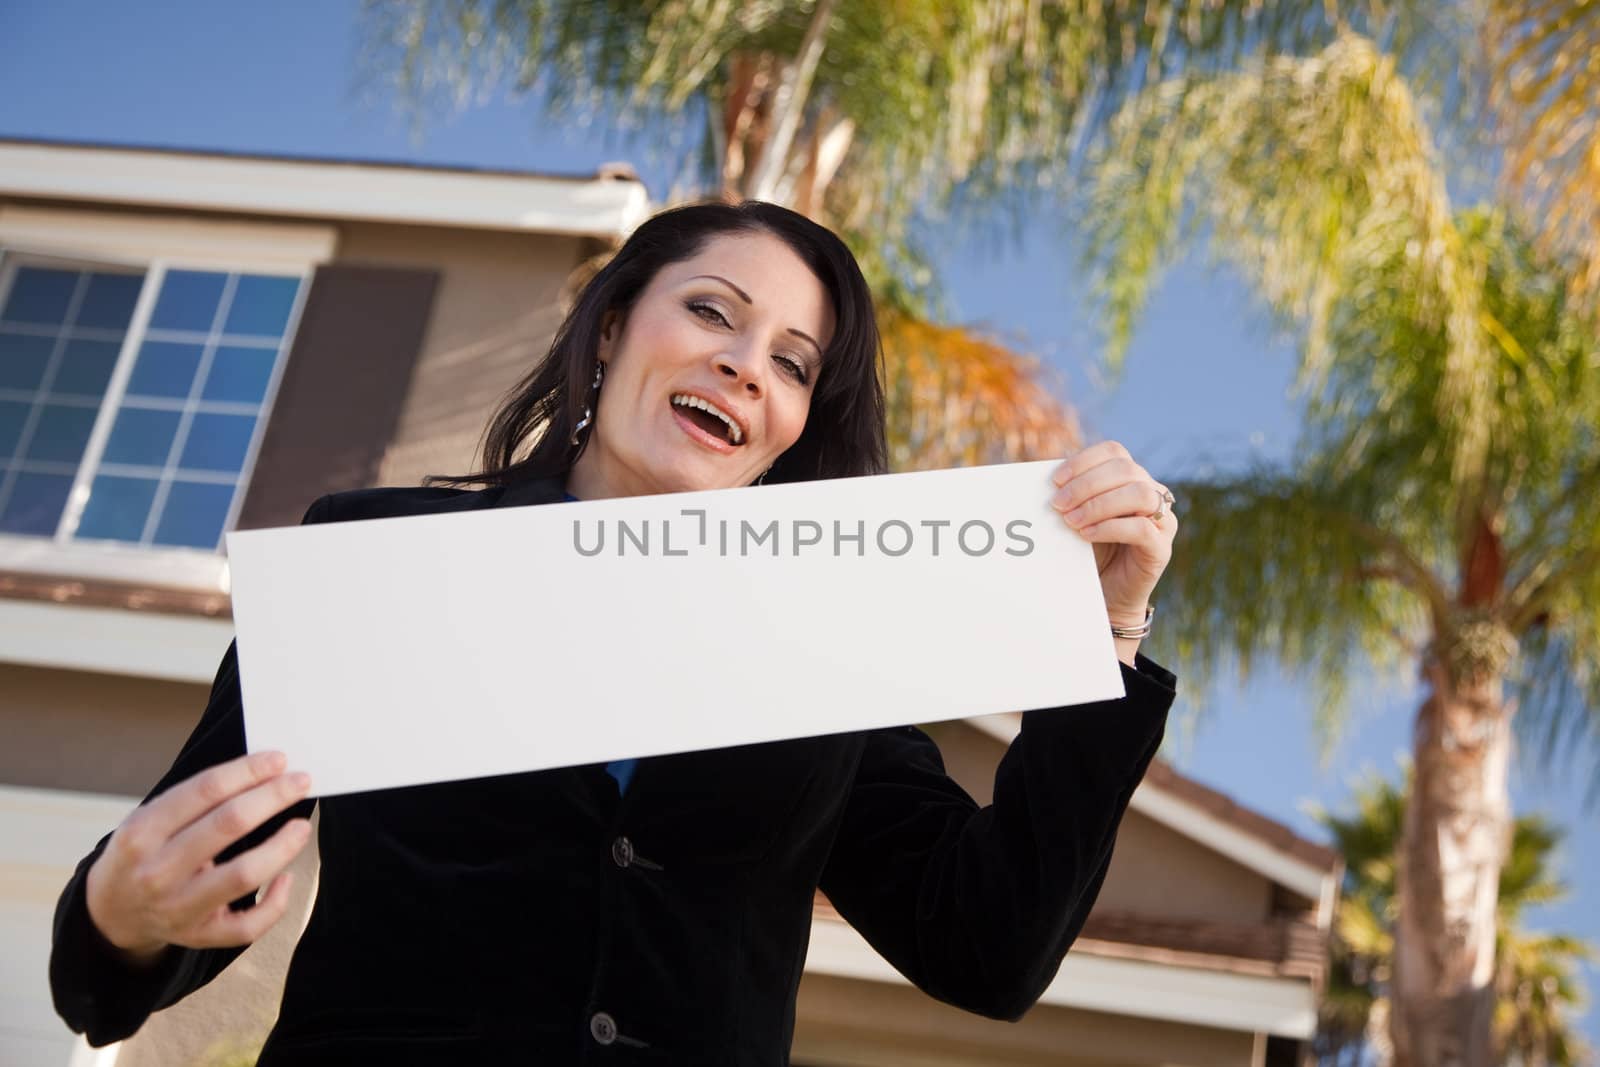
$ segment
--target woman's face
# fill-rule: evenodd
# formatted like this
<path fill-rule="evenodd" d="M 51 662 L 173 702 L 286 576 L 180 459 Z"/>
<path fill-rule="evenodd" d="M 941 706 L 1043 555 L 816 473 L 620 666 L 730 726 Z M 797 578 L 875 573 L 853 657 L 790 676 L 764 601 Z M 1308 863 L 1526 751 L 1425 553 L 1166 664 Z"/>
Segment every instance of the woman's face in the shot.
<path fill-rule="evenodd" d="M 785 242 L 765 232 L 713 237 L 694 257 L 662 268 L 638 298 L 625 320 L 615 318 L 607 322 L 598 355 L 606 367 L 591 437 L 569 478 L 568 489 L 581 499 L 731 487 L 753 483 L 802 434 L 822 357 L 834 330 L 834 313 L 825 287 Z"/>

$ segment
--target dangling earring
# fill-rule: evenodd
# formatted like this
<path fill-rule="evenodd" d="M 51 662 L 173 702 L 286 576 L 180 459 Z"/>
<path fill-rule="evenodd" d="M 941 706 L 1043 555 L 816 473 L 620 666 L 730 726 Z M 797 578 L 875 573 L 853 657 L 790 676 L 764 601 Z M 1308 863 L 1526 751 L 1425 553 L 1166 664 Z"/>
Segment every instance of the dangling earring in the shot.
<path fill-rule="evenodd" d="M 761 475 L 757 480 L 756 485 L 763 485 L 767 474 L 770 473 L 771 467 L 769 466 Z"/>
<path fill-rule="evenodd" d="M 580 443 L 580 434 L 593 422 L 593 403 L 585 405 L 583 416 L 574 427 L 570 440 L 570 445 L 577 447 Z M 597 403 L 597 395 L 602 383 L 604 367 L 603 362 L 596 361 L 595 374 L 591 389 Z"/>

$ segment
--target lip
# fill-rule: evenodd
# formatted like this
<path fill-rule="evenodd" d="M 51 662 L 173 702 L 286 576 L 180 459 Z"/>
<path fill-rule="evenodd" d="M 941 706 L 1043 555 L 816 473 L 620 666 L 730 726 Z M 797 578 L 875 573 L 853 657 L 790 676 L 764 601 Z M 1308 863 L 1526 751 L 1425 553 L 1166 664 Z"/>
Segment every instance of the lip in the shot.
<path fill-rule="evenodd" d="M 736 446 L 701 429 L 683 415 L 677 405 L 672 402 L 671 397 L 677 395 L 692 396 L 714 405 L 728 414 L 739 427 L 743 444 L 750 441 L 750 429 L 748 420 L 738 408 L 721 398 L 693 389 L 673 389 L 669 395 L 668 404 L 677 422 L 697 440 L 710 445 L 720 452 L 730 453 L 740 446 Z"/>
<path fill-rule="evenodd" d="M 681 429 L 693 439 L 704 446 L 722 454 L 730 454 L 735 450 L 735 446 L 728 442 L 709 433 L 696 425 L 680 412 L 676 405 L 670 405 L 672 409 L 672 416 Z"/>

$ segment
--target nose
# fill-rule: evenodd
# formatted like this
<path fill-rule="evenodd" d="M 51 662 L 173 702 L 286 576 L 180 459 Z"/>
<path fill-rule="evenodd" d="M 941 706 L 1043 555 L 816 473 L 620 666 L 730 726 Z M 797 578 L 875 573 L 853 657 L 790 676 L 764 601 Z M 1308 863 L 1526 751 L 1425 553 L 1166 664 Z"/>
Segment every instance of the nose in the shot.
<path fill-rule="evenodd" d="M 753 344 L 744 344 L 720 353 L 715 358 L 715 366 L 720 375 L 742 384 L 744 390 L 750 397 L 758 399 L 763 395 L 762 362 L 759 349 Z"/>

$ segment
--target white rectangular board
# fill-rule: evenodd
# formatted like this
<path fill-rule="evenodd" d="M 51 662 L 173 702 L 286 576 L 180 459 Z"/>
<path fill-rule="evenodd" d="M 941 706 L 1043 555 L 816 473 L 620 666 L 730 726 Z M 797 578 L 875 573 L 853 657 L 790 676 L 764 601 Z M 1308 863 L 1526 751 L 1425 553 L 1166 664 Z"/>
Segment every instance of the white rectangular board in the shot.
<path fill-rule="evenodd" d="M 1050 508 L 1053 461 L 235 532 L 227 537 L 248 748 L 281 750 L 327 795 L 1112 699 L 1125 695 L 1091 547 Z"/>

